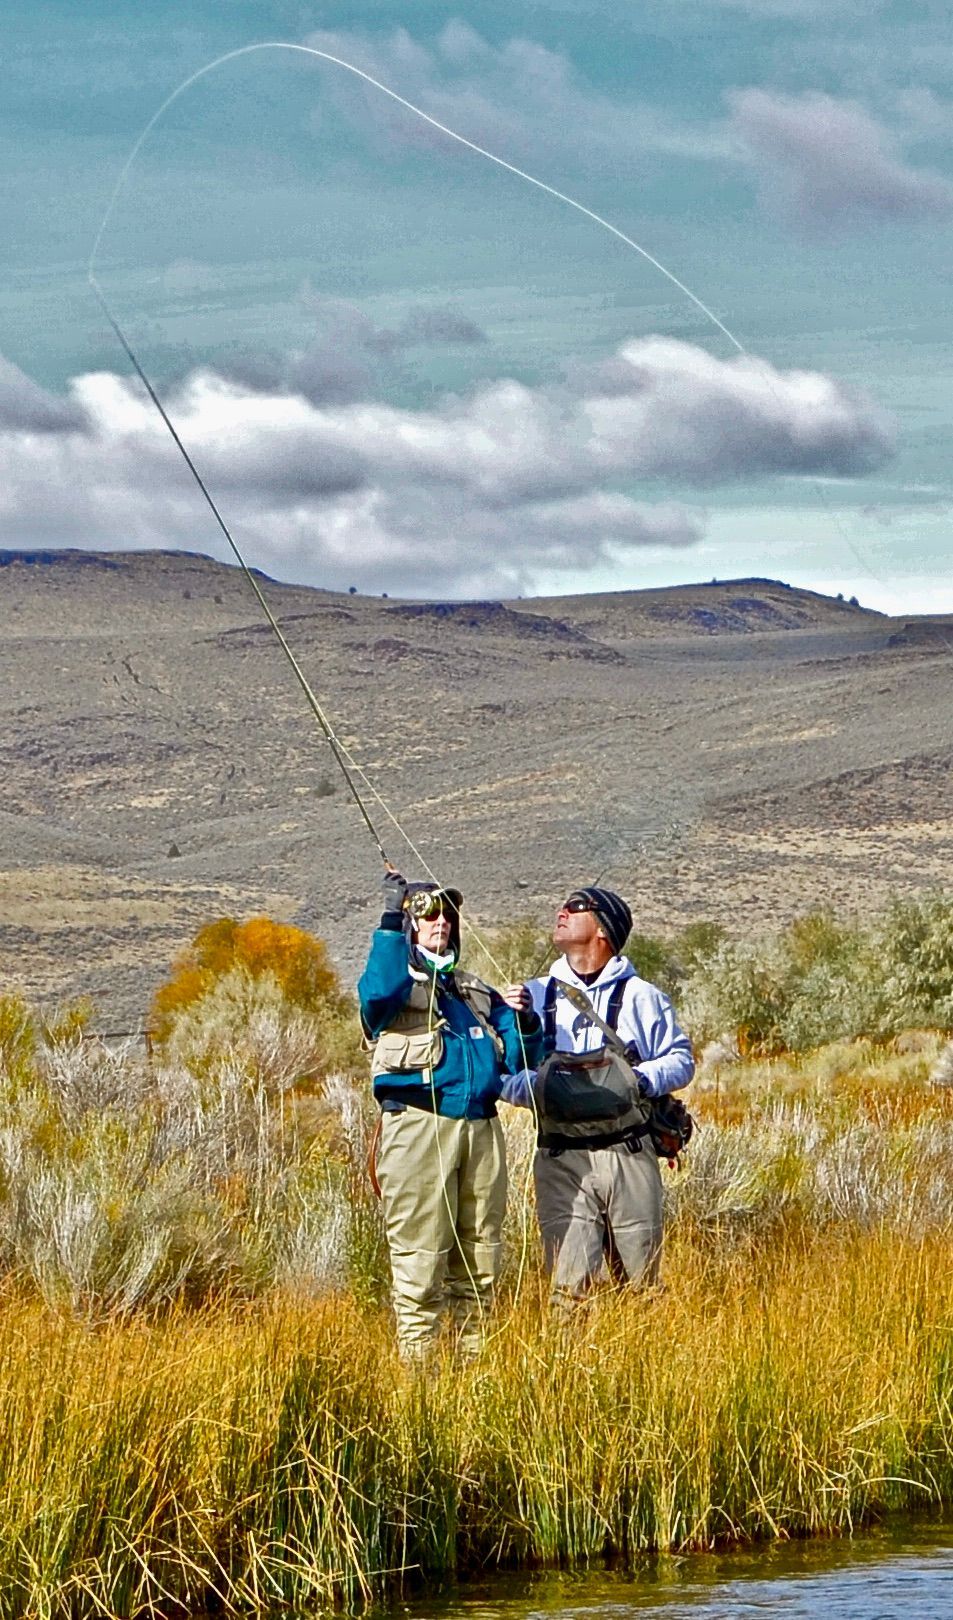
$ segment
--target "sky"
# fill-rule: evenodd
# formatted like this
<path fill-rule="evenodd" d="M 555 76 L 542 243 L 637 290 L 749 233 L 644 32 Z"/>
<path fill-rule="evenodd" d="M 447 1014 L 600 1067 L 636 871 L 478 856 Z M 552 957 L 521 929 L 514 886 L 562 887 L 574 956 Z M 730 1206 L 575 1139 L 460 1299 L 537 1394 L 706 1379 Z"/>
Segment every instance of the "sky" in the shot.
<path fill-rule="evenodd" d="M 950 436 L 953 412 L 950 282 L 953 263 L 953 43 L 946 0 L 475 0 L 466 5 L 307 4 L 281 0 L 85 0 L 83 5 L 6 0 L 0 126 L 6 228 L 0 251 L 0 547 L 179 548 L 225 557 L 224 541 L 94 298 L 86 271 L 96 241 L 96 277 L 249 562 L 280 579 L 403 596 L 492 597 L 633 588 L 749 576 L 777 578 L 895 612 L 952 611 Z M 307 46 L 359 67 L 461 135 L 597 213 L 642 249 L 444 135 L 344 68 L 297 50 L 256 50 L 200 75 L 154 123 L 106 214 L 129 154 L 164 99 L 218 56 L 267 41 Z"/>

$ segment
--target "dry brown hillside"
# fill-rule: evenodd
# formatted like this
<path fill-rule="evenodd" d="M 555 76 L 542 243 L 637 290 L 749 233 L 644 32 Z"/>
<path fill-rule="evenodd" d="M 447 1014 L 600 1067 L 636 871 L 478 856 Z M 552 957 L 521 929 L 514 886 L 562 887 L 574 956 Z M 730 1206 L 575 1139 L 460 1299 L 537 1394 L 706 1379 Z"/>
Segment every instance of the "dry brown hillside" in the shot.
<path fill-rule="evenodd" d="M 952 625 L 936 620 L 898 621 L 762 579 L 661 590 L 503 603 L 410 603 L 264 583 L 301 664 L 348 744 L 432 868 L 463 886 L 475 915 L 487 921 L 550 908 L 570 885 L 601 875 L 630 895 L 642 927 L 719 914 L 741 929 L 821 903 L 867 908 L 891 890 L 948 881 L 953 854 Z M 324 933 L 348 974 L 358 967 L 375 914 L 380 862 L 247 583 L 237 570 L 193 554 L 0 553 L 0 781 L 0 976 L 46 997 L 88 990 L 111 1022 L 137 1018 L 173 953 L 207 917 L 264 909 Z M 406 872 L 422 872 L 384 812 L 377 810 L 388 853 Z"/>

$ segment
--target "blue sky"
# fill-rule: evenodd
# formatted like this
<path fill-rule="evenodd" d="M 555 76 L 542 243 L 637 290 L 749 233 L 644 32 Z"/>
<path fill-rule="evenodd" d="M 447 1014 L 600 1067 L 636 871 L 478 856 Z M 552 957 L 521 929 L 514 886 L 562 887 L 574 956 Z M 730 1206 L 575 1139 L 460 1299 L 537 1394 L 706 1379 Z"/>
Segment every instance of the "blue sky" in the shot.
<path fill-rule="evenodd" d="M 179 82 L 219 54 L 267 39 L 309 44 L 355 63 L 469 138 L 587 204 L 661 260 L 738 337 L 745 355 L 656 269 L 586 220 L 432 131 L 340 69 L 291 52 L 259 52 L 225 64 L 178 98 L 145 143 L 103 235 L 97 273 L 250 560 L 282 578 L 395 594 L 490 595 L 618 588 L 760 573 L 896 610 L 952 610 L 950 265 L 953 261 L 953 43 L 946 4 L 908 0 L 579 0 L 451 5 L 200 3 L 7 3 L 0 141 L 6 196 L 0 307 L 0 545 L 179 546 L 221 554 L 215 532 L 86 287 L 85 264 L 122 164 L 149 117 Z"/>

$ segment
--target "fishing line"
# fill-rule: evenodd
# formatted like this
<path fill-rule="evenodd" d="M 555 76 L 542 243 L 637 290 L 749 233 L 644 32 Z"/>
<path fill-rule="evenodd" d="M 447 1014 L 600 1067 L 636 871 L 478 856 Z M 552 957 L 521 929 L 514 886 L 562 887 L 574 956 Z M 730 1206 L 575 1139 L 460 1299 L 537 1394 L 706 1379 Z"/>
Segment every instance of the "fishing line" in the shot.
<path fill-rule="evenodd" d="M 94 240 L 88 263 L 88 281 L 107 319 L 189 469 L 275 633 L 342 772 L 364 822 L 386 866 L 391 866 L 381 840 L 355 784 L 348 763 L 360 778 L 418 859 L 422 859 L 411 839 L 338 738 L 312 690 L 214 500 L 114 312 L 95 273 L 100 245 L 128 176 L 143 145 L 168 108 L 196 82 L 231 61 L 263 51 L 289 51 L 311 57 L 344 69 L 452 140 L 584 215 L 638 253 L 689 299 L 719 329 L 741 354 L 745 352 L 739 341 L 697 295 L 644 247 L 585 205 L 450 128 L 364 70 L 345 59 L 316 48 L 292 42 L 272 41 L 255 43 L 220 55 L 190 75 L 167 96 L 146 124 L 123 165 Z M 427 862 L 421 861 L 425 871 L 434 876 Z"/>
<path fill-rule="evenodd" d="M 163 102 L 147 123 L 132 149 L 121 171 L 95 239 L 89 261 L 88 274 L 91 284 L 96 287 L 95 264 L 101 240 L 132 165 L 150 133 L 169 107 L 196 82 L 228 62 L 261 51 L 284 50 L 303 54 L 342 68 L 380 92 L 449 138 L 582 214 L 606 230 L 640 255 L 691 301 L 722 333 L 740 354 L 747 354 L 742 344 L 704 302 L 658 259 L 636 241 L 596 212 L 577 200 L 452 129 L 355 64 L 335 55 L 303 44 L 281 41 L 256 42 L 225 53 L 205 65 L 184 80 Z"/>
<path fill-rule="evenodd" d="M 144 126 L 120 172 L 94 240 L 88 263 L 88 280 L 108 320 L 188 466 L 280 642 L 345 778 L 365 823 L 386 866 L 390 865 L 377 831 L 356 788 L 351 772 L 361 780 L 429 876 L 436 878 L 403 826 L 335 733 L 313 693 L 215 503 L 144 370 L 107 299 L 96 273 L 100 245 L 128 176 L 147 138 L 166 112 L 189 88 L 227 63 L 264 51 L 287 51 L 326 62 L 354 76 L 454 142 L 589 219 L 648 262 L 704 315 L 741 356 L 749 356 L 743 344 L 705 302 L 646 247 L 587 205 L 448 126 L 359 66 L 335 54 L 296 42 L 264 40 L 222 54 L 186 77 L 163 101 Z M 844 534 L 851 551 L 869 572 L 873 572 Z M 777 393 L 769 376 L 769 386 Z"/>

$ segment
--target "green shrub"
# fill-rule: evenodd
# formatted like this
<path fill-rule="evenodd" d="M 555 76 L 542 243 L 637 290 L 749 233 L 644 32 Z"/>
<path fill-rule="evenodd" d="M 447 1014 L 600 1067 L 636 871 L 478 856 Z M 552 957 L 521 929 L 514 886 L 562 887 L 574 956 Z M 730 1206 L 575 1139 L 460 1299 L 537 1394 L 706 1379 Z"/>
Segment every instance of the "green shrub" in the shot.
<path fill-rule="evenodd" d="M 738 1034 L 742 1049 L 759 1052 L 803 1049 L 863 1034 L 881 1040 L 902 1029 L 924 1025 L 944 1030 L 953 1029 L 953 900 L 931 892 L 894 900 L 883 914 L 864 927 L 854 920 L 843 924 L 827 912 L 810 913 L 776 933 L 739 942 L 723 939 L 713 952 L 698 958 L 682 990 L 682 1011 L 695 1041 L 705 1041 L 728 1031 Z"/>
<path fill-rule="evenodd" d="M 552 925 L 529 915 L 517 918 L 502 928 L 482 934 L 479 939 L 472 931 L 464 931 L 464 958 L 467 966 L 499 988 L 510 982 L 521 982 L 544 972 L 558 953 L 552 943 Z"/>
<path fill-rule="evenodd" d="M 679 982 L 683 981 L 702 962 L 713 954 L 722 941 L 727 937 L 727 931 L 723 925 L 711 920 L 702 920 L 688 925 L 677 934 L 674 944 L 673 954 L 677 961 L 679 970 Z"/>
<path fill-rule="evenodd" d="M 634 931 L 629 937 L 623 953 L 632 963 L 640 977 L 656 985 L 667 994 L 673 995 L 677 992 L 679 977 L 671 946 L 659 937 Z"/>
<path fill-rule="evenodd" d="M 894 900 L 889 906 L 877 932 L 881 966 L 884 1028 L 891 1030 L 922 1024 L 953 1030 L 953 900 L 934 892 Z"/>
<path fill-rule="evenodd" d="M 723 939 L 711 954 L 698 963 L 681 990 L 680 1012 L 696 1043 L 706 1042 L 728 1031 L 736 1035 L 741 1052 L 769 1053 L 783 1049 L 782 1023 L 789 1009 L 787 962 L 778 941 L 752 940 L 739 942 Z"/>

